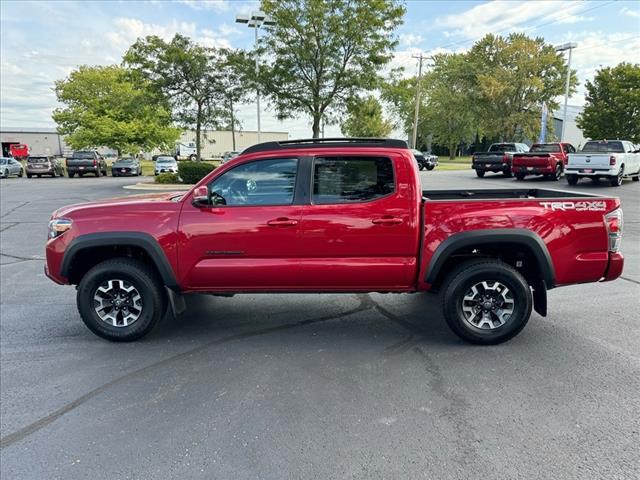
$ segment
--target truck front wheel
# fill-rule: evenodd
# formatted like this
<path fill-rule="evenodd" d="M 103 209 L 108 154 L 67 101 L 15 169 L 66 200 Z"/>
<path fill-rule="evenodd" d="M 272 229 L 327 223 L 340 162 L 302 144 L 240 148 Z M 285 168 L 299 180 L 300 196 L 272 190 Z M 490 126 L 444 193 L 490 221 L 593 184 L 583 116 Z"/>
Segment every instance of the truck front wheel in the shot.
<path fill-rule="evenodd" d="M 479 259 L 466 262 L 458 266 L 446 279 L 442 291 L 442 306 L 445 319 L 450 329 L 463 340 L 474 344 L 489 345 L 502 343 L 514 337 L 524 328 L 530 317 L 532 309 L 532 293 L 527 281 L 515 268 L 499 260 Z"/>
<path fill-rule="evenodd" d="M 97 264 L 86 273 L 78 285 L 77 294 L 77 305 L 83 321 L 90 330 L 97 335 L 108 340 L 120 342 L 137 340 L 149 333 L 163 316 L 166 310 L 166 302 L 164 289 L 154 271 L 146 263 L 130 258 L 114 258 Z"/>

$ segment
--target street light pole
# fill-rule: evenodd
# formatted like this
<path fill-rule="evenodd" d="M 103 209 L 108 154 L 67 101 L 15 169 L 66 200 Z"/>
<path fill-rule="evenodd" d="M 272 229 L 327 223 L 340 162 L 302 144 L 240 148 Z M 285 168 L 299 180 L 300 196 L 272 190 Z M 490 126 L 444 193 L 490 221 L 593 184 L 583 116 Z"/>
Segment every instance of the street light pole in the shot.
<path fill-rule="evenodd" d="M 252 12 L 250 16 L 240 15 L 236 15 L 236 23 L 241 23 L 246 24 L 250 28 L 254 28 L 255 69 L 256 78 L 258 77 L 259 71 L 259 60 L 257 51 L 258 45 L 258 29 L 264 25 L 270 26 L 276 24 L 270 18 L 262 12 Z M 259 144 L 261 141 L 261 119 L 260 92 L 259 85 L 257 82 L 256 85 L 257 122 L 257 140 Z"/>
<path fill-rule="evenodd" d="M 563 141 L 565 132 L 567 117 L 567 107 L 570 87 L 571 67 L 572 50 L 577 47 L 577 43 L 571 42 L 556 47 L 556 52 L 569 51 L 568 58 L 568 62 L 566 82 L 564 104 L 563 116 L 562 125 L 560 136 L 560 141 Z"/>

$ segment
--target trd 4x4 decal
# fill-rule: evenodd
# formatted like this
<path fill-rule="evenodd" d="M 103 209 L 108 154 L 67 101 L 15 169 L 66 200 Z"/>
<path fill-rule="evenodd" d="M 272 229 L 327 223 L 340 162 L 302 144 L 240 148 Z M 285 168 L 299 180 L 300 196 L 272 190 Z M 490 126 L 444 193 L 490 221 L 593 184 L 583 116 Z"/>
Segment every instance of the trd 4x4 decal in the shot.
<path fill-rule="evenodd" d="M 576 202 L 570 201 L 564 201 L 562 202 L 539 202 L 546 209 L 554 211 L 562 210 L 561 211 L 573 210 L 578 211 L 606 211 L 606 201 L 580 201 Z"/>

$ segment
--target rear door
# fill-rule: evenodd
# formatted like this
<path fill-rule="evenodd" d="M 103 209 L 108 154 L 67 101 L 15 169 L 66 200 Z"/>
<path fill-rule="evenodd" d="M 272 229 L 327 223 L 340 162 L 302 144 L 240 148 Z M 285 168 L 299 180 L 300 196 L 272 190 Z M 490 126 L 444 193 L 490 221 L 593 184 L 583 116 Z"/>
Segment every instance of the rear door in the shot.
<path fill-rule="evenodd" d="M 298 285 L 297 258 L 299 254 L 299 224 L 303 207 L 294 195 L 299 168 L 300 158 L 270 158 L 240 164 L 214 178 L 208 186 L 212 196 L 218 203 L 210 208 L 199 208 L 188 202 L 184 205 L 180 220 L 181 241 L 179 251 L 179 274 L 188 288 L 215 291 L 295 290 Z"/>
<path fill-rule="evenodd" d="M 314 290 L 325 291 L 390 290 L 405 289 L 413 283 L 416 269 L 418 203 L 414 198 L 416 187 L 407 180 L 410 176 L 409 167 L 414 168 L 409 162 L 395 154 L 385 155 L 330 155 L 314 158 L 311 174 L 311 192 L 310 205 L 305 206 L 301 225 L 303 254 L 300 260 L 300 285 Z"/>

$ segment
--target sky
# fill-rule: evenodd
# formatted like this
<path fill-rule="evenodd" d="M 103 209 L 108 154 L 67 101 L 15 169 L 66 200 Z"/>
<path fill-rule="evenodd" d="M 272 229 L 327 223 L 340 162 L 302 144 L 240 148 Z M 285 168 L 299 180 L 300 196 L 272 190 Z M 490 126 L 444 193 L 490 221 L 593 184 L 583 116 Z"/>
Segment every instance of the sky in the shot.
<path fill-rule="evenodd" d="M 120 63 L 122 55 L 137 38 L 153 34 L 169 39 L 176 33 L 185 34 L 206 46 L 252 49 L 255 31 L 235 22 L 235 16 L 256 10 L 260 6 L 258 1 L 223 0 L 71 1 L 24 1 L 0 0 L 0 127 L 54 127 L 50 112 L 58 106 L 53 89 L 54 81 L 63 78 L 80 65 L 104 65 Z M 556 45 L 570 41 L 579 44 L 572 54 L 572 68 L 576 69 L 580 85 L 569 101 L 570 105 L 584 105 L 585 81 L 591 80 L 598 68 L 616 65 L 623 61 L 640 63 L 640 1 L 593 1 L 571 0 L 549 1 L 441 1 L 407 0 L 404 24 L 397 30 L 398 42 L 391 67 L 404 67 L 406 76 L 417 74 L 417 60 L 412 57 L 418 53 L 465 52 L 486 33 L 506 35 L 511 32 L 522 32 L 533 37 L 541 36 L 549 43 Z M 267 104 L 261 115 L 262 131 L 288 131 L 291 139 L 311 137 L 311 119 L 304 117 L 283 121 L 277 120 Z M 255 104 L 240 105 L 238 115 L 244 130 L 254 130 L 257 124 Z M 339 126 L 327 126 L 326 136 L 341 136 Z"/>

